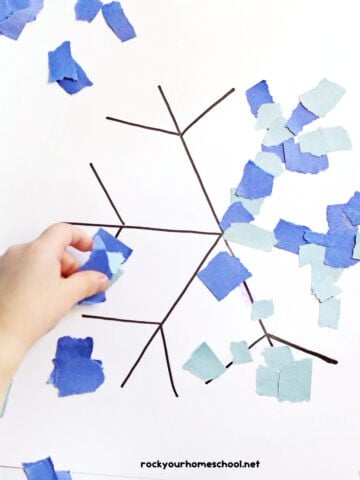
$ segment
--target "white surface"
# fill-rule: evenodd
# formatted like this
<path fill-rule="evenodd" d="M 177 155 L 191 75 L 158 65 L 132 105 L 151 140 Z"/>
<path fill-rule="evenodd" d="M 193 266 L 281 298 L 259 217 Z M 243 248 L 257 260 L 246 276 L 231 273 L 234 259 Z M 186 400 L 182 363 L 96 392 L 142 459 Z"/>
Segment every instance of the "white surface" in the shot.
<path fill-rule="evenodd" d="M 324 77 L 343 85 L 348 91 L 340 103 L 320 124 L 324 126 L 344 125 L 353 141 L 353 151 L 330 155 L 330 169 L 314 177 L 286 172 L 275 181 L 274 193 L 263 206 L 258 225 L 272 230 L 280 217 L 321 231 L 326 229 L 325 205 L 345 202 L 360 185 L 358 129 L 359 75 L 354 69 L 354 49 L 359 41 L 356 1 L 257 1 L 123 0 L 123 5 L 139 37 L 123 44 L 107 28 L 100 14 L 91 25 L 74 21 L 73 1 L 47 2 L 37 21 L 28 25 L 17 43 L 0 37 L 1 74 L 0 79 L 0 221 L 2 250 L 12 243 L 30 240 L 49 224 L 59 220 L 116 223 L 116 217 L 87 165 L 93 161 L 127 224 L 181 228 L 214 229 L 214 223 L 178 138 L 104 121 L 106 115 L 164 128 L 173 128 L 156 86 L 161 83 L 182 128 L 233 86 L 237 91 L 188 132 L 187 142 L 220 217 L 229 203 L 229 190 L 239 182 L 244 164 L 258 152 L 263 132 L 257 132 L 243 92 L 253 84 L 267 78 L 274 99 L 282 104 L 285 116 L 295 107 L 298 95 L 315 86 Z M 255 364 L 233 367 L 220 379 L 207 387 L 180 367 L 199 343 L 206 340 L 224 362 L 230 361 L 229 341 L 245 339 L 250 342 L 262 334 L 252 320 L 243 296 L 236 292 L 219 304 L 196 280 L 165 326 L 165 330 L 179 399 L 171 393 L 159 337 L 153 344 L 124 390 L 119 385 L 153 330 L 146 326 L 117 324 L 81 318 L 81 312 L 160 321 L 209 246 L 212 239 L 156 233 L 127 231 L 120 237 L 135 250 L 122 279 L 111 290 L 107 304 L 91 308 L 77 308 L 33 348 L 16 376 L 5 418 L 0 421 L 0 465 L 19 466 L 22 461 L 34 461 L 50 455 L 60 470 L 164 479 L 282 479 L 324 478 L 331 480 L 359 478 L 359 323 L 358 266 L 345 272 L 342 278 L 342 313 L 339 332 L 317 328 L 317 305 L 310 293 L 310 271 L 298 268 L 298 257 L 276 249 L 271 255 L 241 247 L 235 249 L 254 276 L 248 283 L 256 298 L 274 298 L 276 313 L 267 323 L 271 332 L 340 360 L 338 367 L 314 360 L 312 402 L 293 405 L 255 395 Z M 94 357 L 103 360 L 106 383 L 95 394 L 59 399 L 53 386 L 46 385 L 57 340 L 61 335 L 94 336 Z M 73 55 L 95 84 L 72 98 L 47 81 L 47 53 L 65 40 L 71 40 Z M 261 460 L 257 470 L 141 470 L 140 461 L 157 460 Z M 261 362 L 262 343 L 254 351 L 255 363 Z"/>

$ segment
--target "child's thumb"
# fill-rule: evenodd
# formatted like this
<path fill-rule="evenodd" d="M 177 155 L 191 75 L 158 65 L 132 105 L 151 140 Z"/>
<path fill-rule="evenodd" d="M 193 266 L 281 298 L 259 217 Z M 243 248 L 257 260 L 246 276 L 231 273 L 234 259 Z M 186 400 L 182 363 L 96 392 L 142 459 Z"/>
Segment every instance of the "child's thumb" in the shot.
<path fill-rule="evenodd" d="M 86 298 L 103 291 L 109 286 L 109 281 L 107 276 L 99 272 L 90 270 L 86 270 L 72 274 L 64 280 L 65 287 L 68 293 L 68 297 L 72 304 L 73 305 Z"/>

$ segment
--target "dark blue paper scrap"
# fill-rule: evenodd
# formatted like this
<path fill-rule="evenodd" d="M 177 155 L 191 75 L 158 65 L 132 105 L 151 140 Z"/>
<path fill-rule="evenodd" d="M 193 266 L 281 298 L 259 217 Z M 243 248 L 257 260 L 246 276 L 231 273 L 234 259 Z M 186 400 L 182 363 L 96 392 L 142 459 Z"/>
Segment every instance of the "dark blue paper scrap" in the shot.
<path fill-rule="evenodd" d="M 92 86 L 93 84 L 79 64 L 75 61 L 77 79 L 65 78 L 57 82 L 61 88 L 71 95 L 79 92 L 86 87 Z"/>
<path fill-rule="evenodd" d="M 122 42 L 124 42 L 136 37 L 135 31 L 133 27 L 127 18 L 119 2 L 115 1 L 102 6 L 102 12 L 105 20 L 108 25 L 118 37 Z"/>
<path fill-rule="evenodd" d="M 307 242 L 304 237 L 304 235 L 309 229 L 308 227 L 296 224 L 280 219 L 280 220 L 274 230 L 275 235 L 277 240 L 275 247 L 297 254 L 299 254 L 299 247 L 306 244 Z"/>
<path fill-rule="evenodd" d="M 69 41 L 64 41 L 61 45 L 54 50 L 48 53 L 49 71 L 49 82 L 55 82 L 61 80 L 65 78 L 75 80 L 79 79 L 78 78 L 76 67 L 76 63 L 72 57 L 71 52 L 71 46 Z"/>
<path fill-rule="evenodd" d="M 350 221 L 353 226 L 357 226 L 360 225 L 360 192 L 356 191 L 353 196 L 344 207 L 343 210 L 347 217 Z"/>
<path fill-rule="evenodd" d="M 0 5 L 1 8 L 0 13 L 0 33 L 14 40 L 17 40 L 28 22 L 35 20 L 38 14 L 43 7 L 43 0 L 31 0 L 28 2 L 14 0 L 6 4 L 3 1 Z"/>
<path fill-rule="evenodd" d="M 103 273 L 111 280 L 112 276 L 107 255 L 105 250 L 92 250 L 89 259 L 80 267 L 79 271 L 90 270 L 94 270 Z M 99 292 L 77 303 L 80 305 L 87 305 L 97 303 L 102 303 L 106 301 L 106 297 L 105 292 Z"/>
<path fill-rule="evenodd" d="M 257 116 L 258 111 L 261 105 L 268 103 L 274 103 L 272 96 L 270 94 L 268 86 L 266 81 L 262 80 L 247 90 L 246 93 L 247 100 L 254 116 Z"/>
<path fill-rule="evenodd" d="M 83 339 L 66 336 L 59 339 L 57 346 L 56 354 L 53 360 L 54 368 L 47 383 L 52 384 L 58 388 L 60 397 L 75 394 L 89 393 L 95 391 L 105 380 L 101 361 L 91 359 L 93 344 L 93 339 L 89 337 Z"/>
<path fill-rule="evenodd" d="M 297 142 L 296 144 L 293 139 L 289 139 L 283 143 L 284 149 L 284 153 L 286 168 L 287 170 L 301 173 L 305 173 L 316 174 L 328 168 L 329 166 L 328 159 L 327 155 L 316 156 L 309 153 L 301 153 L 300 146 Z"/>
<path fill-rule="evenodd" d="M 271 146 L 266 146 L 262 144 L 261 147 L 263 152 L 268 152 L 276 154 L 281 160 L 283 163 L 285 162 L 284 151 L 283 143 L 280 143 L 282 144 Z"/>
<path fill-rule="evenodd" d="M 244 197 L 250 199 L 262 198 L 271 195 L 273 186 L 274 177 L 270 174 L 266 172 L 255 164 L 251 159 L 244 167 L 243 176 L 236 190 L 236 195 Z"/>
<path fill-rule="evenodd" d="M 305 232 L 304 237 L 307 243 L 314 244 L 327 247 L 328 246 L 334 246 L 335 242 L 335 239 L 329 233 L 325 234 L 314 232 L 310 230 Z"/>
<path fill-rule="evenodd" d="M 56 474 L 53 463 L 50 457 L 34 462 L 28 463 L 23 463 L 23 467 L 26 474 L 28 480 L 58 480 L 57 474 Z"/>
<path fill-rule="evenodd" d="M 304 126 L 318 119 L 319 117 L 307 109 L 300 103 L 299 103 L 292 113 L 286 125 L 286 126 L 295 136 L 302 130 Z"/>
<path fill-rule="evenodd" d="M 132 253 L 133 250 L 116 238 L 103 229 L 101 227 L 95 235 L 95 237 L 100 237 L 103 242 L 105 246 L 106 251 L 111 252 L 117 253 L 121 253 L 126 261 Z"/>
<path fill-rule="evenodd" d="M 75 12 L 77 20 L 81 20 L 89 22 L 92 22 L 98 13 L 101 8 L 103 4 L 100 0 L 78 0 L 75 6 Z"/>
<path fill-rule="evenodd" d="M 250 222 L 255 219 L 252 214 L 244 207 L 240 201 L 229 206 L 222 219 L 220 224 L 220 228 L 224 231 L 228 229 L 232 223 L 246 223 Z"/>
<path fill-rule="evenodd" d="M 226 252 L 220 252 L 213 258 L 203 270 L 198 273 L 198 277 L 219 301 L 226 297 L 229 293 L 250 277 L 251 273 L 245 268 L 238 258 L 232 256 Z"/>

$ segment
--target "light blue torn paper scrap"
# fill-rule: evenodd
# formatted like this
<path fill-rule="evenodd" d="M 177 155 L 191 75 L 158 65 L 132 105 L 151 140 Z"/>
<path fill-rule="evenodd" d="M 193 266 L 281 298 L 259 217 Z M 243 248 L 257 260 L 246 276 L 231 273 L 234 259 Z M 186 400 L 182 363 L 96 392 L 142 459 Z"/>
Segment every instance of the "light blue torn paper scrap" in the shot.
<path fill-rule="evenodd" d="M 336 329 L 338 328 L 339 321 L 340 315 L 340 299 L 336 298 L 331 298 L 323 302 L 319 303 L 319 310 L 318 325 L 321 327 L 326 327 Z"/>
<path fill-rule="evenodd" d="M 244 197 L 236 195 L 236 188 L 232 188 L 231 191 L 230 202 L 233 203 L 241 202 L 244 207 L 245 207 L 247 211 L 253 215 L 256 215 L 260 213 L 261 207 L 264 201 L 264 198 L 250 199 L 248 199 Z"/>
<path fill-rule="evenodd" d="M 325 258 L 325 247 L 319 245 L 313 244 L 307 244 L 299 246 L 299 266 L 302 267 L 309 264 L 311 265 L 323 263 Z"/>
<path fill-rule="evenodd" d="M 261 228 L 253 224 L 247 223 L 232 223 L 230 227 L 224 233 L 224 239 L 235 242 L 248 247 L 265 251 L 270 252 L 275 244 L 276 240 L 274 233 Z"/>
<path fill-rule="evenodd" d="M 324 279 L 328 277 L 335 283 L 340 277 L 344 270 L 344 269 L 340 268 L 336 268 L 326 265 L 322 263 L 313 263 L 311 273 L 311 279 L 312 285 L 320 285 Z"/>
<path fill-rule="evenodd" d="M 284 126 L 278 125 L 280 126 L 272 126 L 266 133 L 263 139 L 262 143 L 263 145 L 268 147 L 272 146 L 276 146 L 291 138 L 295 137 L 294 136 L 290 131 L 289 129 Z"/>
<path fill-rule="evenodd" d="M 354 246 L 352 258 L 360 260 L 360 233 L 358 232 L 356 236 L 355 246 Z"/>
<path fill-rule="evenodd" d="M 294 361 L 291 349 L 287 346 L 282 346 L 278 347 L 267 347 L 262 353 L 265 359 L 266 363 L 268 367 L 280 372 L 281 369 L 286 365 Z"/>
<path fill-rule="evenodd" d="M 330 277 L 326 277 L 315 283 L 313 278 L 312 283 L 312 291 L 319 301 L 319 302 L 323 302 L 341 293 L 341 289 L 336 285 L 334 284 L 334 280 Z"/>
<path fill-rule="evenodd" d="M 256 392 L 260 395 L 275 397 L 278 397 L 278 392 L 280 373 L 272 369 L 260 365 L 257 369 L 256 376 Z"/>
<path fill-rule="evenodd" d="M 303 106 L 316 115 L 322 117 L 334 108 L 346 91 L 343 87 L 324 78 L 315 88 L 299 96 L 299 98 Z"/>
<path fill-rule="evenodd" d="M 352 147 L 350 139 L 346 131 L 343 127 L 338 127 L 322 128 L 320 127 L 316 130 L 302 134 L 299 138 L 300 150 L 304 153 L 308 152 L 314 155 L 320 156 L 331 152 L 347 150 L 351 149 Z"/>
<path fill-rule="evenodd" d="M 257 113 L 257 121 L 254 129 L 266 129 L 270 128 L 273 123 L 279 118 L 283 118 L 282 116 L 282 112 L 280 104 L 276 103 L 265 103 L 260 106 Z"/>
<path fill-rule="evenodd" d="M 272 300 L 257 300 L 252 303 L 252 307 L 251 318 L 253 320 L 258 320 L 267 318 L 273 315 L 274 313 L 274 305 Z"/>
<path fill-rule="evenodd" d="M 286 365 L 281 369 L 279 383 L 278 397 L 279 401 L 301 402 L 310 400 L 311 392 L 312 366 L 312 359 L 307 358 L 299 361 L 295 361 Z"/>
<path fill-rule="evenodd" d="M 284 170 L 284 165 L 280 158 L 275 153 L 267 152 L 258 152 L 253 162 L 265 171 L 276 177 L 282 174 Z"/>
<path fill-rule="evenodd" d="M 199 378 L 204 381 L 212 380 L 219 377 L 221 375 L 226 371 L 226 368 L 207 344 L 206 342 L 203 342 L 192 354 L 189 360 L 183 365 L 183 369 L 188 371 Z"/>
<path fill-rule="evenodd" d="M 240 341 L 238 342 L 231 342 L 230 344 L 230 348 L 233 359 L 233 363 L 236 364 L 248 363 L 253 361 L 249 348 L 246 341 Z"/>

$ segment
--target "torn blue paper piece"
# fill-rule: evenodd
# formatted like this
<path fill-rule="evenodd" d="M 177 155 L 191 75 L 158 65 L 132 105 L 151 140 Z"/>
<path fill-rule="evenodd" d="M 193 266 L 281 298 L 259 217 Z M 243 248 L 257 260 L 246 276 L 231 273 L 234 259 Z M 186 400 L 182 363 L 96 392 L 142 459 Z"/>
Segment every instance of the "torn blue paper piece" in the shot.
<path fill-rule="evenodd" d="M 312 279 L 312 291 L 319 301 L 320 302 L 324 302 L 329 299 L 341 293 L 341 289 L 334 284 L 334 280 L 330 277 L 326 277 L 317 282 Z"/>
<path fill-rule="evenodd" d="M 40 11 L 43 7 L 43 0 L 19 0 L 21 1 L 4 2 L 0 2 L 0 34 L 4 35 L 14 40 L 17 40 L 25 27 L 27 23 L 34 21 Z"/>
<path fill-rule="evenodd" d="M 299 254 L 299 247 L 307 243 L 304 237 L 305 232 L 306 232 L 310 229 L 305 226 L 299 225 L 280 219 L 280 220 L 274 230 L 275 235 L 277 240 L 275 247 L 281 249 L 294 253 Z"/>
<path fill-rule="evenodd" d="M 57 82 L 61 88 L 71 95 L 75 94 L 79 92 L 86 87 L 92 86 L 93 84 L 79 64 L 75 62 L 76 66 L 76 71 L 77 79 L 64 78 L 64 79 Z"/>
<path fill-rule="evenodd" d="M 244 207 L 245 207 L 247 211 L 253 215 L 255 215 L 259 214 L 262 205 L 264 201 L 264 198 L 252 199 L 252 200 L 236 195 L 236 188 L 232 188 L 234 189 L 231 189 L 231 195 L 230 199 L 231 203 L 241 202 Z"/>
<path fill-rule="evenodd" d="M 212 259 L 204 269 L 199 272 L 197 276 L 219 301 L 226 297 L 229 293 L 249 278 L 251 274 L 242 264 L 238 258 L 232 256 L 226 252 L 220 252 Z"/>
<path fill-rule="evenodd" d="M 271 126 L 277 119 L 282 118 L 282 112 L 280 104 L 276 103 L 267 103 L 260 105 L 257 114 L 257 121 L 254 129 L 267 129 L 271 127 Z"/>
<path fill-rule="evenodd" d="M 247 222 L 251 222 L 255 218 L 249 212 L 242 204 L 241 202 L 236 202 L 229 206 L 223 217 L 219 226 L 224 232 L 233 223 Z"/>
<path fill-rule="evenodd" d="M 256 392 L 260 395 L 275 397 L 279 396 L 278 395 L 278 390 L 280 374 L 276 371 L 272 369 L 260 365 L 257 369 L 256 376 Z"/>
<path fill-rule="evenodd" d="M 265 146 L 269 147 L 273 146 L 277 146 L 281 144 L 285 141 L 295 136 L 290 132 L 290 130 L 283 125 L 275 125 L 270 128 L 266 133 L 263 139 L 262 144 Z"/>
<path fill-rule="evenodd" d="M 339 85 L 333 82 L 328 81 L 327 79 L 323 79 L 315 88 L 299 96 L 300 101 L 308 110 L 312 112 L 316 115 L 320 117 L 325 116 L 328 112 L 334 108 L 344 94 L 345 93 L 345 89 Z"/>
<path fill-rule="evenodd" d="M 360 233 L 358 232 L 356 236 L 355 245 L 353 251 L 353 253 L 352 258 L 355 259 L 360 260 Z"/>
<path fill-rule="evenodd" d="M 55 359 L 53 359 L 54 369 L 50 375 L 48 382 L 58 388 L 60 397 L 78 394 L 93 392 L 98 389 L 105 379 L 101 360 L 94 360 L 90 358 L 93 346 L 93 340 L 90 336 L 84 339 L 79 339 L 68 337 L 61 337 L 58 342 Z"/>
<path fill-rule="evenodd" d="M 310 153 L 301 153 L 300 146 L 297 142 L 296 144 L 292 138 L 284 142 L 284 155 L 286 167 L 287 170 L 302 173 L 318 174 L 321 171 L 326 170 L 329 166 L 328 157 L 324 155 L 317 156 Z"/>
<path fill-rule="evenodd" d="M 302 130 L 304 126 L 318 119 L 319 117 L 307 109 L 300 103 L 299 103 L 292 113 L 286 125 L 286 126 L 295 136 Z"/>
<path fill-rule="evenodd" d="M 100 228 L 95 236 L 100 238 L 103 242 L 105 246 L 105 250 L 108 252 L 121 253 L 126 261 L 132 253 L 133 250 L 115 237 L 102 228 Z"/>
<path fill-rule="evenodd" d="M 265 359 L 266 363 L 268 367 L 277 371 L 280 372 L 283 367 L 291 362 L 295 361 L 294 360 L 291 349 L 287 346 L 281 346 L 279 347 L 269 347 L 265 349 L 262 353 Z"/>
<path fill-rule="evenodd" d="M 102 10 L 103 15 L 105 20 L 108 25 L 118 37 L 122 42 L 124 42 L 136 37 L 135 31 L 133 27 L 127 18 L 119 2 L 113 0 L 113 2 L 103 5 Z"/>
<path fill-rule="evenodd" d="M 77 20 L 81 20 L 89 22 L 89 23 L 93 21 L 96 16 L 101 8 L 103 4 L 100 0 L 78 0 L 75 6 L 75 12 Z"/>
<path fill-rule="evenodd" d="M 273 315 L 274 313 L 274 305 L 272 300 L 257 300 L 252 303 L 251 319 L 256 321 L 259 320 L 267 318 Z"/>
<path fill-rule="evenodd" d="M 319 310 L 318 325 L 321 327 L 326 327 L 336 329 L 338 328 L 340 315 L 340 300 L 337 298 L 331 298 L 319 304 Z"/>
<path fill-rule="evenodd" d="M 233 223 L 224 233 L 224 239 L 230 241 L 256 249 L 262 250 L 267 252 L 271 251 L 276 242 L 275 234 L 253 224 L 237 223 Z"/>
<path fill-rule="evenodd" d="M 246 93 L 247 100 L 251 109 L 252 114 L 257 117 L 258 111 L 261 105 L 271 103 L 273 103 L 273 99 L 270 94 L 268 86 L 264 79 L 247 90 Z"/>
<path fill-rule="evenodd" d="M 54 50 L 48 53 L 49 71 L 49 82 L 55 82 L 59 80 L 63 80 L 65 78 L 76 80 L 78 79 L 76 67 L 76 63 L 72 57 L 71 52 L 71 46 L 69 41 L 64 41 L 61 45 Z"/>
<path fill-rule="evenodd" d="M 261 147 L 263 152 L 268 152 L 276 154 L 284 164 L 285 161 L 284 154 L 283 144 L 282 143 L 278 145 L 267 146 L 262 144 Z"/>
<path fill-rule="evenodd" d="M 327 207 L 327 219 L 329 227 L 329 233 L 332 237 L 334 241 L 333 245 L 326 247 L 325 264 L 335 268 L 347 268 L 357 263 L 359 261 L 352 258 L 353 251 L 355 244 L 357 231 L 357 227 L 353 226 L 346 215 L 343 210 L 345 206 L 343 203 L 338 205 L 331 205 Z"/>
<path fill-rule="evenodd" d="M 252 362 L 253 360 L 248 346 L 246 341 L 240 341 L 238 342 L 231 342 L 230 345 L 230 349 L 232 356 L 233 360 L 232 360 L 234 364 L 239 364 Z"/>
<path fill-rule="evenodd" d="M 308 230 L 310 231 L 305 232 L 304 237 L 306 241 L 310 244 L 313 244 L 326 247 L 327 246 L 333 246 L 335 241 L 335 239 L 328 232 L 327 234 L 312 232 L 314 231 Z"/>
<path fill-rule="evenodd" d="M 309 401 L 311 393 L 312 365 L 312 359 L 304 359 L 299 361 L 295 361 L 286 365 L 281 369 L 279 383 L 278 398 L 280 402 L 285 401 L 296 402 Z"/>
<path fill-rule="evenodd" d="M 205 381 L 216 379 L 226 371 L 226 368 L 207 344 L 208 343 L 203 342 L 192 354 L 190 358 L 183 366 L 184 370 L 188 371 L 202 380 Z"/>
<path fill-rule="evenodd" d="M 244 167 L 243 176 L 236 190 L 236 195 L 244 197 L 249 199 L 253 199 L 262 198 L 271 195 L 273 187 L 274 176 L 266 172 L 262 169 L 257 166 L 254 162 L 250 160 Z"/>
<path fill-rule="evenodd" d="M 58 480 L 57 474 L 56 474 L 53 463 L 50 457 L 34 462 L 28 463 L 23 463 L 23 467 L 26 474 L 28 480 Z"/>
<path fill-rule="evenodd" d="M 299 143 L 301 152 L 306 153 L 311 153 L 318 156 L 333 152 L 347 150 L 351 149 L 352 147 L 350 139 L 347 133 L 343 127 L 338 127 L 322 128 L 320 127 L 316 130 L 302 134 L 299 138 Z"/>
<path fill-rule="evenodd" d="M 353 226 L 357 226 L 360 225 L 360 192 L 356 191 L 353 196 L 343 208 L 343 210 L 347 217 L 350 221 Z"/>
<path fill-rule="evenodd" d="M 284 170 L 284 165 L 279 156 L 273 153 L 269 152 L 258 152 L 254 160 L 255 164 L 268 173 L 276 177 L 282 174 Z"/>

